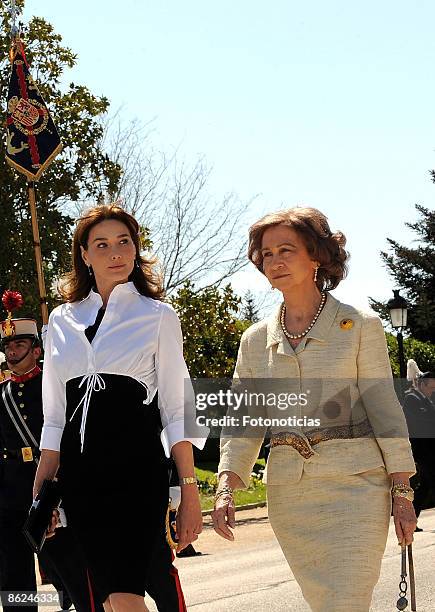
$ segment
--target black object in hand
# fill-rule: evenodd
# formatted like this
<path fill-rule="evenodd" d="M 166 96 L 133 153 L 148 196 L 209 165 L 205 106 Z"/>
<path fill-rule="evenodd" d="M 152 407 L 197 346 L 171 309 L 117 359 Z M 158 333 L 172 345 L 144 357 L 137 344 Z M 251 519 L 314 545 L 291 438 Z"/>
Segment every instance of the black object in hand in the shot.
<path fill-rule="evenodd" d="M 57 508 L 61 500 L 59 486 L 57 481 L 48 480 L 44 480 L 40 490 L 29 511 L 29 514 L 23 527 L 23 533 L 34 552 L 39 553 L 41 550 L 46 538 L 46 533 L 51 523 L 54 509 Z"/>

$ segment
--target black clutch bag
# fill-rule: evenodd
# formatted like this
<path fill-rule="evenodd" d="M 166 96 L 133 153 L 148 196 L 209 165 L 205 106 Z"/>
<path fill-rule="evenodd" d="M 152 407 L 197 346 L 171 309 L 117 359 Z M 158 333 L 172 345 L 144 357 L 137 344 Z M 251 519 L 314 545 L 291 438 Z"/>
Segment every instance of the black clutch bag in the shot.
<path fill-rule="evenodd" d="M 53 511 L 59 504 L 61 499 L 58 481 L 44 480 L 40 490 L 31 507 L 22 531 L 34 552 L 39 553 L 41 550 L 46 538 L 46 532 L 51 523 Z"/>

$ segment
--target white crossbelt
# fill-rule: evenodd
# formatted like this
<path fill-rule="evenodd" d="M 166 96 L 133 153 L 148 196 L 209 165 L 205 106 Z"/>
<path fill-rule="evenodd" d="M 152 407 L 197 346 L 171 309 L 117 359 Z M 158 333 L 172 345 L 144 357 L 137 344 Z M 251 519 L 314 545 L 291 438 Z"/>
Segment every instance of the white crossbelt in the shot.
<path fill-rule="evenodd" d="M 24 420 L 19 410 L 12 394 L 11 381 L 9 381 L 2 386 L 2 396 L 4 404 L 13 423 L 16 429 L 26 446 L 31 446 L 22 431 L 22 427 L 25 432 L 31 441 L 34 447 L 38 449 L 38 443 Z M 10 402 L 15 410 L 15 415 L 14 415 L 10 407 L 6 397 L 7 392 Z M 16 416 L 18 418 L 22 426 L 19 425 L 15 417 Z"/>

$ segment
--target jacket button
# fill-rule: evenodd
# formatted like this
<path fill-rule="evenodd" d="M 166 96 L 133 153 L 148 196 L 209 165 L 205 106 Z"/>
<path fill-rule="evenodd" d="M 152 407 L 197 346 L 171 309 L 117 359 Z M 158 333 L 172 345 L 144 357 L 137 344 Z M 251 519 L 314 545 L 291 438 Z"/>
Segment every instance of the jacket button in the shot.
<path fill-rule="evenodd" d="M 23 392 L 19 391 L 17 395 L 20 396 L 24 395 L 23 394 Z"/>
<path fill-rule="evenodd" d="M 21 382 L 19 385 L 20 388 L 23 388 L 24 386 L 23 382 L 22 384 Z"/>
<path fill-rule="evenodd" d="M 22 403 L 20 403 L 19 406 L 20 408 L 24 408 L 25 405 Z"/>
<path fill-rule="evenodd" d="M 23 415 L 23 419 L 26 420 L 27 420 L 27 415 Z"/>

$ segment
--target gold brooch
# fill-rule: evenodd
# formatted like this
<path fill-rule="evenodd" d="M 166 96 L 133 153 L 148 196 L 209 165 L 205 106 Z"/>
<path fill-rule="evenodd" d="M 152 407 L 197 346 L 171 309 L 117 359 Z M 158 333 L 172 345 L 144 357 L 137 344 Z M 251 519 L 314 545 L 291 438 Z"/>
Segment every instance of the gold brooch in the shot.
<path fill-rule="evenodd" d="M 349 330 L 353 328 L 354 323 L 352 319 L 342 319 L 340 323 L 340 328 L 344 330 Z"/>

